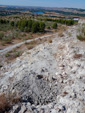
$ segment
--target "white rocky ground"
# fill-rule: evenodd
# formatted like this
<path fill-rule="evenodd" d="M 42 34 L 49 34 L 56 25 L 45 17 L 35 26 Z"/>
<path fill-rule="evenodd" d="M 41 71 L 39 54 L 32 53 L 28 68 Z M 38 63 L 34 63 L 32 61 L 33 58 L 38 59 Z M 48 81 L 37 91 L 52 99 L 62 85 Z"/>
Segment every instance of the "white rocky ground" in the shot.
<path fill-rule="evenodd" d="M 65 32 L 64 37 L 59 37 L 56 35 L 52 42 L 53 43 L 47 43 L 41 44 L 33 49 L 29 51 L 24 52 L 24 54 L 18 58 L 17 58 L 15 62 L 12 63 L 1 68 L 1 70 L 0 74 L 2 75 L 0 79 L 0 92 L 15 92 L 18 94 L 22 101 L 14 106 L 13 107 L 10 111 L 9 113 L 85 113 L 85 42 L 80 42 L 76 37 L 76 30 L 77 26 L 72 26 L 74 27 L 69 28 L 69 30 Z M 71 33 L 69 36 L 69 32 Z"/>

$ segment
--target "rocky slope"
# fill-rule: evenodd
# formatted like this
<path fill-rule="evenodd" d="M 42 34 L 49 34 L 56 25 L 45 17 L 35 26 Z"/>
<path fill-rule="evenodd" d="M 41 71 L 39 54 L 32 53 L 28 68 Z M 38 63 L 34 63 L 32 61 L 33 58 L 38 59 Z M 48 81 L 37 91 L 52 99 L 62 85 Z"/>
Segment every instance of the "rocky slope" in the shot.
<path fill-rule="evenodd" d="M 13 106 L 9 113 L 85 113 L 85 42 L 80 42 L 76 37 L 76 30 L 77 26 L 73 26 L 66 31 L 63 37 L 59 37 L 56 35 L 52 42 L 53 43 L 45 43 L 40 45 L 29 51 L 25 51 L 23 55 L 16 59 L 16 61 L 1 68 L 0 75 L 1 73 L 0 84 L 0 90 L 1 94 L 3 92 L 8 93 L 6 92 L 15 93 L 20 97 L 21 101 Z M 70 36 L 69 34 L 70 31 Z"/>

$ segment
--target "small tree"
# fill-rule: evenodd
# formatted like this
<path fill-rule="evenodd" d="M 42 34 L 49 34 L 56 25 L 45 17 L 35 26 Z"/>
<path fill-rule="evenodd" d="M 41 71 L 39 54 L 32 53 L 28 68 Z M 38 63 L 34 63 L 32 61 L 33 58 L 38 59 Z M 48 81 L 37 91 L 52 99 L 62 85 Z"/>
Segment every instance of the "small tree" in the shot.
<path fill-rule="evenodd" d="M 57 29 L 57 23 L 55 22 L 52 27 L 55 29 Z"/>
<path fill-rule="evenodd" d="M 31 30 L 33 22 L 32 20 L 28 20 L 27 29 L 27 31 L 31 32 Z"/>
<path fill-rule="evenodd" d="M 31 31 L 34 33 L 38 32 L 39 30 L 39 22 L 33 22 Z"/>
<path fill-rule="evenodd" d="M 11 26 L 14 26 L 15 22 L 14 24 L 14 21 L 12 21 L 10 22 Z"/>
<path fill-rule="evenodd" d="M 44 22 L 40 22 L 39 24 L 39 28 L 40 32 L 44 32 L 45 27 L 45 23 Z"/>

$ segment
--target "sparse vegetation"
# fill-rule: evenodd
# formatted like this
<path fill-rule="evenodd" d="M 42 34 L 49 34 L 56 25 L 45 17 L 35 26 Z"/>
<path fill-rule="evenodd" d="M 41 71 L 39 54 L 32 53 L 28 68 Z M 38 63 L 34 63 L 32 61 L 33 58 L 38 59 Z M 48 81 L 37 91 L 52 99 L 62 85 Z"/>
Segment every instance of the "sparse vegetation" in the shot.
<path fill-rule="evenodd" d="M 10 55 L 9 51 L 8 53 L 5 54 L 5 57 L 9 57 Z"/>
<path fill-rule="evenodd" d="M 28 36 L 29 40 L 32 36 L 30 33 Z"/>
<path fill-rule="evenodd" d="M 69 32 L 68 35 L 70 38 L 72 36 L 71 32 Z"/>
<path fill-rule="evenodd" d="M 21 55 L 21 51 L 15 51 L 13 55 L 15 58 L 20 56 Z"/>
<path fill-rule="evenodd" d="M 12 43 L 12 38 L 9 34 L 8 36 L 4 36 L 2 39 L 3 42 L 6 43 Z"/>
<path fill-rule="evenodd" d="M 61 30 L 58 34 L 59 37 L 63 37 L 64 35 L 62 31 Z"/>
<path fill-rule="evenodd" d="M 35 47 L 36 43 L 36 41 L 32 41 L 31 43 L 27 43 L 27 41 L 25 44 L 27 48 L 27 49 L 31 49 Z"/>
<path fill-rule="evenodd" d="M 69 26 L 72 25 L 76 24 L 78 21 L 76 21 L 69 19 L 56 19 L 46 18 L 41 20 L 48 21 L 59 23 L 64 24 Z"/>
<path fill-rule="evenodd" d="M 20 50 L 17 50 L 15 49 L 5 54 L 5 57 L 7 57 L 11 59 L 13 59 L 20 56 L 22 53 Z"/>
<path fill-rule="evenodd" d="M 77 39 L 79 39 L 81 41 L 85 41 L 85 24 L 81 24 L 83 25 L 79 26 L 78 31 Z"/>

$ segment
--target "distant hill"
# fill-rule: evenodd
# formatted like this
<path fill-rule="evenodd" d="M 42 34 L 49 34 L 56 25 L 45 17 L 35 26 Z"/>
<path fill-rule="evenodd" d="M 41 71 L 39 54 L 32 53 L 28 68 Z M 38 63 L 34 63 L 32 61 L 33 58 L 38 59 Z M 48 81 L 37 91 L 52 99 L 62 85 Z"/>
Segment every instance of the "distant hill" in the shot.
<path fill-rule="evenodd" d="M 24 11 L 28 11 L 28 10 L 33 13 L 38 11 L 42 11 L 52 13 L 50 12 L 54 13 L 52 12 L 57 13 L 63 15 L 71 15 L 85 17 L 85 9 L 70 8 L 63 8 L 49 7 L 42 7 L 28 6 L 11 6 L 7 5 L 3 6 L 5 5 L 0 5 L 0 16 L 9 15 L 20 13 Z M 10 11 L 13 11 L 15 13 L 10 13 Z"/>

